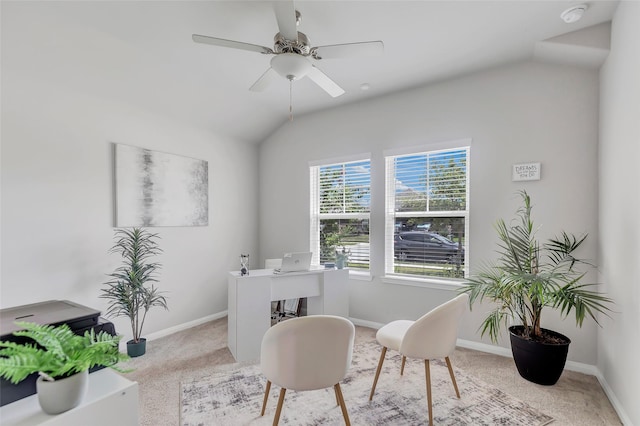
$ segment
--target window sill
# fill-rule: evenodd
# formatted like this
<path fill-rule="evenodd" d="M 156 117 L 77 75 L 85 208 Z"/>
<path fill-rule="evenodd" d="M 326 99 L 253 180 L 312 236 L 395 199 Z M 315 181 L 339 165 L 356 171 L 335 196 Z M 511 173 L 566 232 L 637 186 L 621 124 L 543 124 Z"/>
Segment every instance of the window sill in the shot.
<path fill-rule="evenodd" d="M 400 275 L 390 275 L 382 276 L 382 282 L 387 284 L 400 285 L 419 287 L 444 290 L 458 290 L 462 287 L 464 280 L 452 279 L 424 278 L 418 278 Z"/>
<path fill-rule="evenodd" d="M 349 270 L 349 279 L 365 281 L 372 281 L 373 277 L 370 273 L 369 271 L 353 270 Z"/>

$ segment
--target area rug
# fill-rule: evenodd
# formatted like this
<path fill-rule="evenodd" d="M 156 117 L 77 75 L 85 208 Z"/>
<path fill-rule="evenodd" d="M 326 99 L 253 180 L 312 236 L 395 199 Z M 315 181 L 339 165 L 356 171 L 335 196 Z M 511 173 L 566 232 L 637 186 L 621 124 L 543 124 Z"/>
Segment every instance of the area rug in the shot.
<path fill-rule="evenodd" d="M 416 360 L 407 360 L 404 375 L 399 376 L 401 357 L 396 353 L 388 352 L 373 400 L 368 400 L 381 348 L 374 341 L 354 346 L 353 363 L 348 375 L 341 384 L 351 423 L 355 425 L 428 425 L 424 363 Z M 181 383 L 181 426 L 206 425 L 272 425 L 280 388 L 272 386 L 265 416 L 260 416 L 266 380 L 260 372 L 259 365 L 234 364 L 217 369 L 212 375 L 196 380 Z M 431 366 L 434 423 L 438 425 L 487 425 L 540 426 L 551 423 L 553 418 L 455 367 L 454 371 L 462 399 L 457 399 L 445 362 L 433 360 Z M 281 425 L 344 425 L 341 409 L 337 406 L 333 388 L 303 392 L 287 391 L 280 421 Z"/>

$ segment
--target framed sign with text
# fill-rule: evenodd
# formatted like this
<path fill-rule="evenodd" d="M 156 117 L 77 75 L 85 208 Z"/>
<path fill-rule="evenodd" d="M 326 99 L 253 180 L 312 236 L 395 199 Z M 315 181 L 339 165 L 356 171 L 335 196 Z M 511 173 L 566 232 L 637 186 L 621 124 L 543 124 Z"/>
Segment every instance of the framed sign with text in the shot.
<path fill-rule="evenodd" d="M 541 163 L 532 163 L 514 164 L 512 170 L 512 181 L 523 181 L 540 180 Z"/>

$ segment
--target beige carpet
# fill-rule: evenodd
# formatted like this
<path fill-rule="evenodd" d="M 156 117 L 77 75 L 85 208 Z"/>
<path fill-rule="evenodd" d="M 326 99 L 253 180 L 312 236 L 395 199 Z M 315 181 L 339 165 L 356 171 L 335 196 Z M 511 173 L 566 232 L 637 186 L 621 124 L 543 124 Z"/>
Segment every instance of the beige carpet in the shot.
<path fill-rule="evenodd" d="M 380 350 L 379 346 L 371 341 L 355 345 L 352 365 L 341 385 L 350 418 L 351 424 L 364 426 L 387 425 L 401 426 L 420 425 L 428 423 L 423 362 L 411 362 L 402 377 L 400 373 L 401 356 L 397 353 L 388 353 L 373 401 L 368 400 Z M 214 425 L 250 425 L 255 426 L 271 424 L 276 409 L 279 390 L 278 386 L 272 387 L 265 417 L 259 417 L 264 394 L 265 380 L 257 364 L 241 366 L 235 363 L 231 369 L 225 366 L 218 367 L 213 375 L 197 380 L 183 382 L 181 388 L 181 426 Z M 431 364 L 434 422 L 439 425 L 461 426 L 468 425 L 478 426 L 487 425 L 542 426 L 552 422 L 551 417 L 456 368 L 456 379 L 462 398 L 457 398 L 445 363 L 435 359 Z M 332 425 L 344 425 L 342 413 L 336 402 L 333 388 L 304 392 L 289 391 L 286 396 L 280 424 L 301 426 Z"/>
<path fill-rule="evenodd" d="M 132 360 L 125 365 L 137 369 L 124 376 L 139 383 L 141 426 L 178 425 L 180 408 L 180 382 L 198 379 L 214 373 L 217 366 L 234 364 L 234 360 L 227 347 L 227 324 L 226 317 L 147 343 L 147 355 Z M 457 349 L 451 359 L 454 366 L 483 381 L 549 415 L 556 420 L 550 425 L 575 426 L 622 425 L 595 377 L 565 370 L 557 385 L 551 387 L 536 385 L 519 377 L 512 359 L 465 349 Z M 375 330 L 363 327 L 356 327 L 356 342 L 375 342 Z M 418 366 L 412 366 L 410 371 L 420 374 Z"/>

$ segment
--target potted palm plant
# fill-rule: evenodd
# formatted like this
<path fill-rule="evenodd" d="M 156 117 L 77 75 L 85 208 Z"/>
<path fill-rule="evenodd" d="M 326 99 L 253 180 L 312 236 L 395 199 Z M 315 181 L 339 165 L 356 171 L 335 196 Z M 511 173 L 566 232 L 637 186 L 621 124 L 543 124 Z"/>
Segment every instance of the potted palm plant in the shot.
<path fill-rule="evenodd" d="M 511 319 L 517 319 L 520 324 L 509 327 L 511 346 L 515 363 L 521 376 L 530 381 L 544 385 L 552 385 L 556 383 L 563 371 L 570 342 L 569 338 L 557 332 L 543 328 L 541 320 L 544 308 L 559 309 L 564 318 L 573 310 L 577 326 L 581 326 L 587 316 L 598 322 L 596 313 L 608 313 L 611 300 L 601 293 L 590 288 L 596 284 L 581 282 L 587 272 L 577 270 L 577 266 L 590 264 L 575 257 L 574 253 L 582 244 L 587 236 L 577 237 L 566 232 L 541 244 L 536 237 L 536 229 L 531 217 L 531 200 L 526 191 L 519 191 L 524 204 L 517 210 L 515 219 L 508 225 L 501 219 L 495 224 L 499 240 L 499 258 L 496 263 L 487 265 L 465 283 L 462 291 L 470 295 L 470 305 L 477 301 L 487 300 L 495 303 L 495 308 L 488 313 L 481 326 L 482 334 L 488 333 L 494 343 L 498 340 L 499 331 Z"/>
<path fill-rule="evenodd" d="M 146 339 L 141 337 L 144 323 L 148 312 L 151 307 L 158 306 L 168 310 L 166 298 L 152 283 L 157 282 L 156 273 L 161 265 L 156 262 L 152 262 L 151 258 L 161 252 L 157 242 L 158 235 L 141 228 L 134 228 L 130 229 L 116 229 L 115 234 L 115 243 L 109 252 L 121 254 L 124 263 L 110 274 L 111 280 L 105 283 L 107 287 L 103 289 L 100 297 L 108 300 L 108 306 L 107 315 L 129 317 L 132 333 L 132 339 L 127 342 L 127 352 L 130 357 L 142 356 L 146 351 Z"/>
<path fill-rule="evenodd" d="M 49 414 L 57 414 L 68 410 L 80 404 L 88 389 L 88 370 L 96 366 L 107 366 L 124 373 L 131 370 L 120 369 L 116 364 L 129 358 L 124 354 L 119 352 L 118 346 L 121 336 L 113 336 L 105 332 L 95 333 L 93 329 L 86 331 L 83 336 L 77 335 L 65 324 L 59 326 L 43 325 L 27 322 L 15 322 L 23 329 L 12 333 L 21 343 L 14 341 L 0 341 L 0 376 L 14 384 L 18 384 L 32 374 L 39 373 L 36 385 L 38 399 L 42 409 Z"/>

